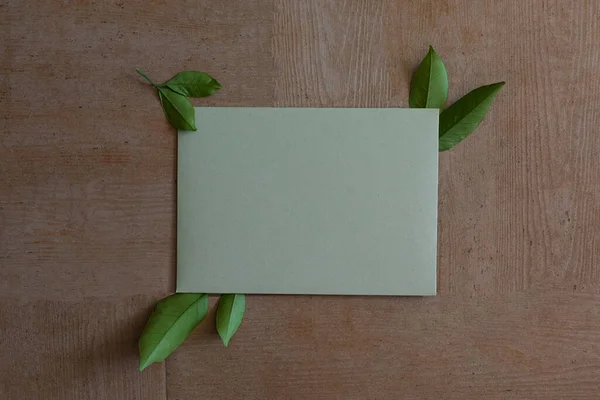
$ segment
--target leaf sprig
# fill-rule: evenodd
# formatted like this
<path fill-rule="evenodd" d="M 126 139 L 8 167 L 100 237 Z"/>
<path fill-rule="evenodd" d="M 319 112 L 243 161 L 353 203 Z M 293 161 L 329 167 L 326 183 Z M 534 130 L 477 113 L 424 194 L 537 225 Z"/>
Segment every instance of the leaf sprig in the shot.
<path fill-rule="evenodd" d="M 178 348 L 207 315 L 209 307 L 207 294 L 177 293 L 160 300 L 157 304 L 148 321 L 138 342 L 140 357 L 140 372 L 153 363 L 162 361 Z M 216 315 L 216 327 L 224 345 L 228 346 L 229 342 L 241 324 L 245 310 L 245 294 L 223 294 L 219 300 Z"/>
<path fill-rule="evenodd" d="M 135 70 L 157 89 L 158 95 L 164 112 L 169 122 L 177 129 L 189 131 L 196 131 L 195 120 L 195 112 L 193 106 L 187 97 L 205 97 L 209 96 L 222 87 L 221 84 L 209 75 L 203 72 L 197 71 L 184 71 L 177 74 L 167 81 L 161 84 L 156 84 L 143 72 L 139 69 Z"/>
<path fill-rule="evenodd" d="M 439 151 L 445 151 L 454 147 L 475 130 L 484 118 L 499 90 L 504 86 L 504 82 L 498 82 L 490 85 L 482 86 L 468 93 L 449 107 L 444 109 L 448 93 L 448 81 L 446 68 L 442 60 L 430 45 L 428 53 L 421 62 L 414 74 L 411 83 L 409 98 L 409 104 L 411 108 L 439 108 L 441 112 L 439 120 Z"/>

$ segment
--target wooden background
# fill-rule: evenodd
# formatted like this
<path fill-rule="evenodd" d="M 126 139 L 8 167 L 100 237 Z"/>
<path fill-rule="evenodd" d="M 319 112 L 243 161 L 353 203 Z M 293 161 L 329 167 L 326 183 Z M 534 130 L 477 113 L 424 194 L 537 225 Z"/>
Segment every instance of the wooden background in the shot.
<path fill-rule="evenodd" d="M 8 399 L 600 399 L 600 177 L 600 4 L 597 0 L 379 1 L 269 0 L 207 1 L 70 1 L 0 0 L 0 398 Z M 138 373 L 136 341 L 154 303 L 174 290 L 175 246 L 175 133 L 165 120 L 153 90 L 134 72 L 137 66 L 159 81 L 187 68 L 205 70 L 223 83 L 223 89 L 212 98 L 194 101 L 196 105 L 352 107 L 406 107 L 411 73 L 431 43 L 447 63 L 452 101 L 477 86 L 503 80 L 507 82 L 477 133 L 453 150 L 440 155 L 439 252 L 439 295 L 433 298 L 266 296 L 249 296 L 246 318 L 229 348 L 223 348 L 210 322 L 201 325 L 169 360 Z"/>

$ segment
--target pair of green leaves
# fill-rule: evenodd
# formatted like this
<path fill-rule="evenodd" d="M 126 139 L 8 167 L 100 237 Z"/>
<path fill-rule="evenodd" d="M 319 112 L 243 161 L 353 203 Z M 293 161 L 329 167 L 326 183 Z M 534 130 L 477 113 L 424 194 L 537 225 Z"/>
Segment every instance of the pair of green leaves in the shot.
<path fill-rule="evenodd" d="M 179 293 L 167 297 L 158 302 L 146 325 L 139 341 L 140 363 L 140 372 L 152 363 L 162 361 L 174 351 L 178 346 L 182 344 L 195 327 L 202 321 L 208 312 L 208 295 L 204 294 Z M 242 321 L 245 309 L 245 295 L 235 294 L 225 294 L 220 297 L 216 314 L 216 324 L 217 330 L 225 346 L 227 346 L 232 337 L 238 329 Z"/>
<path fill-rule="evenodd" d="M 441 112 L 439 122 L 439 151 L 444 151 L 452 148 L 473 132 L 484 118 L 496 95 L 505 82 L 500 82 L 480 87 L 470 92 L 449 107 L 444 110 L 448 94 L 448 79 L 445 64 L 430 45 L 429 51 L 415 72 L 411 84 L 409 99 L 410 108 L 440 108 Z"/>
<path fill-rule="evenodd" d="M 194 109 L 187 97 L 208 97 L 221 87 L 219 82 L 207 74 L 199 71 L 184 71 L 177 74 L 165 83 L 160 84 L 156 84 L 144 73 L 140 69 L 135 70 L 157 89 L 159 98 L 164 112 L 171 125 L 178 129 L 190 131 L 196 131 Z"/>

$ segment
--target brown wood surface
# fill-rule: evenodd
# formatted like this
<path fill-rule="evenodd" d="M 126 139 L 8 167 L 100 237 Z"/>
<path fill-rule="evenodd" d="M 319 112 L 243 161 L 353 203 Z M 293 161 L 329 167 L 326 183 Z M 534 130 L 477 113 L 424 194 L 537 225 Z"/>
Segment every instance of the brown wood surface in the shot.
<path fill-rule="evenodd" d="M 119 1 L 0 0 L 0 365 L 0 399 L 599 399 L 600 393 L 600 8 L 598 0 L 458 1 L 375 0 Z M 431 43 L 445 60 L 449 72 L 451 101 L 479 85 L 501 80 L 507 82 L 478 132 L 456 148 L 440 155 L 439 250 L 439 295 L 433 298 L 286 296 L 249 296 L 246 319 L 228 349 L 222 346 L 209 321 L 205 321 L 166 363 L 155 364 L 142 373 L 137 371 L 136 340 L 155 301 L 173 291 L 175 255 L 175 133 L 166 122 L 152 89 L 134 72 L 137 66 L 159 81 L 183 69 L 204 69 L 222 82 L 224 88 L 213 97 L 193 101 L 198 105 L 353 107 L 406 107 L 411 73 Z"/>

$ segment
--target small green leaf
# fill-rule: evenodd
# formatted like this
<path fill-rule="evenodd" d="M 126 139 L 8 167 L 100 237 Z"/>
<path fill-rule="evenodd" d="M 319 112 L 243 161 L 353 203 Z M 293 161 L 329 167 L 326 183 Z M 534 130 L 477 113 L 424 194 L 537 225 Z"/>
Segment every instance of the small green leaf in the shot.
<path fill-rule="evenodd" d="M 439 151 L 445 151 L 455 146 L 468 135 L 473 132 L 483 119 L 497 93 L 504 84 L 504 82 L 499 82 L 489 85 L 480 87 L 470 92 L 449 107 L 440 114 L 439 129 Z"/>
<path fill-rule="evenodd" d="M 172 353 L 187 337 L 205 316 L 208 310 L 208 296 L 204 294 L 174 294 L 159 301 L 149 319 L 139 340 L 140 366 L 140 372 L 154 362 L 160 362 Z"/>
<path fill-rule="evenodd" d="M 190 131 L 196 131 L 195 122 L 195 112 L 193 107 L 189 100 L 186 97 L 167 88 L 158 87 L 158 92 L 162 107 L 168 120 L 175 128 Z"/>
<path fill-rule="evenodd" d="M 177 74 L 168 81 L 159 86 L 165 86 L 182 95 L 190 97 L 204 97 L 209 96 L 217 90 L 221 88 L 221 84 L 209 75 L 205 73 L 197 71 L 184 71 Z"/>
<path fill-rule="evenodd" d="M 245 309 L 245 294 L 223 294 L 219 300 L 216 318 L 216 328 L 225 346 L 228 346 L 229 341 L 236 332 L 242 321 Z"/>
<path fill-rule="evenodd" d="M 411 83 L 409 98 L 409 104 L 411 108 L 436 108 L 443 109 L 447 99 L 448 93 L 448 80 L 446 68 L 442 60 L 430 45 L 428 53 L 421 62 L 414 74 Z"/>

